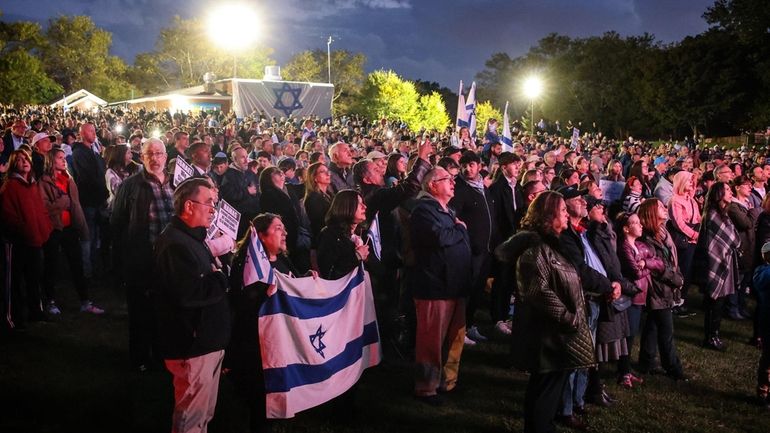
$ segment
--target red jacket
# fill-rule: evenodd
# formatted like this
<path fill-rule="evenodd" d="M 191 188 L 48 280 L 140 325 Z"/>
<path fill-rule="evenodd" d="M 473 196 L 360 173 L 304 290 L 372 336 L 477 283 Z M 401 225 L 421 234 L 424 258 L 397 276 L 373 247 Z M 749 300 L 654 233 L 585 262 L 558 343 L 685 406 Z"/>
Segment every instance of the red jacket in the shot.
<path fill-rule="evenodd" d="M 44 206 L 37 182 L 28 182 L 17 174 L 13 174 L 7 179 L 0 197 L 0 218 L 4 227 L 4 232 L 13 243 L 18 243 L 32 247 L 41 247 L 48 239 L 52 231 L 52 227 L 47 210 Z"/>

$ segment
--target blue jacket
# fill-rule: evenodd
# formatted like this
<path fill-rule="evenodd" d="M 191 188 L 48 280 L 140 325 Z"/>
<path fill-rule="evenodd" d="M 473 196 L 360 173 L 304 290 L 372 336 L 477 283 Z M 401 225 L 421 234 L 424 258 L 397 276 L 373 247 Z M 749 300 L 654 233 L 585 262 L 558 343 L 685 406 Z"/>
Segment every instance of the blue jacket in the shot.
<path fill-rule="evenodd" d="M 756 312 L 758 316 L 758 328 L 761 338 L 766 341 L 770 336 L 770 265 L 765 263 L 755 268 L 753 279 L 753 286 L 758 300 Z"/>
<path fill-rule="evenodd" d="M 407 277 L 415 299 L 454 299 L 466 296 L 470 285 L 471 269 L 471 249 L 467 230 L 462 225 L 455 222 L 455 213 L 450 209 L 446 212 L 430 194 L 423 192 L 418 197 L 418 202 L 410 217 L 410 235 L 416 259 L 414 266 L 408 269 Z"/>

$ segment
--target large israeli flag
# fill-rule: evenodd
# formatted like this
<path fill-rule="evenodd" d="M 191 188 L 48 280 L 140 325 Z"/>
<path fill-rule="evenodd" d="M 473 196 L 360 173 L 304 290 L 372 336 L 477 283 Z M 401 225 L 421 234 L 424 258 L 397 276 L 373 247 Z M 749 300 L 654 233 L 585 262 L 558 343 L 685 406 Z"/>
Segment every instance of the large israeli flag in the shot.
<path fill-rule="evenodd" d="M 457 115 L 456 120 L 456 130 L 459 134 L 459 130 L 463 127 L 468 127 L 467 116 L 465 106 L 466 108 L 465 98 L 463 94 L 463 83 L 461 79 L 460 83 L 458 95 Z"/>
<path fill-rule="evenodd" d="M 250 243 L 249 244 L 243 272 L 243 281 L 244 287 L 258 281 L 271 285 L 274 283 L 274 279 L 275 273 L 262 244 L 258 237 L 255 228 L 251 227 Z"/>
<path fill-rule="evenodd" d="M 475 92 L 476 94 L 476 84 L 474 80 L 469 91 L 468 97 L 465 103 L 465 109 L 467 121 L 467 125 L 470 131 L 471 137 L 476 137 L 477 133 L 476 128 L 477 128 L 476 109 L 476 105 L 477 107 Z"/>
<path fill-rule="evenodd" d="M 501 138 L 501 142 L 503 147 L 503 152 L 513 152 L 512 137 L 509 123 L 508 108 L 508 101 L 506 101 L 505 109 L 504 114 L 503 129 Z"/>
<path fill-rule="evenodd" d="M 310 277 L 295 278 L 276 272 L 276 288 L 259 310 L 259 334 L 266 395 L 266 413 L 268 418 L 292 418 L 298 412 L 317 406 L 342 394 L 357 382 L 365 369 L 379 364 L 382 356 L 370 280 L 363 267 L 359 267 L 343 278 L 333 281 Z"/>

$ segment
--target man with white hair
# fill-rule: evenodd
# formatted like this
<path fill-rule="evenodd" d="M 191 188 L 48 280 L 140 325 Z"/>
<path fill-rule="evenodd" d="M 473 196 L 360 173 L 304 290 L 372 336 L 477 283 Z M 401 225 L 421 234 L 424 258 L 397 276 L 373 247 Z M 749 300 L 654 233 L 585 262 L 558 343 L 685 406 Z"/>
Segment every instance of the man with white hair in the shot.
<path fill-rule="evenodd" d="M 354 162 L 350 147 L 347 143 L 341 141 L 336 143 L 329 148 L 328 153 L 331 163 L 329 164 L 330 178 L 331 176 L 330 193 L 333 195 L 342 190 L 347 189 L 354 189 L 355 185 L 351 168 Z"/>
<path fill-rule="evenodd" d="M 129 326 L 129 354 L 132 368 L 142 371 L 146 370 L 156 354 L 152 352 L 154 328 L 153 311 L 149 294 L 154 277 L 150 271 L 153 267 L 153 244 L 171 219 L 173 212 L 173 189 L 171 185 L 172 177 L 167 175 L 165 171 L 167 156 L 166 149 L 162 141 L 156 138 L 151 138 L 142 145 L 142 161 L 144 169 L 126 179 L 118 190 L 113 206 L 113 211 L 110 222 L 116 235 L 114 249 L 122 254 L 122 262 L 126 286 Z"/>

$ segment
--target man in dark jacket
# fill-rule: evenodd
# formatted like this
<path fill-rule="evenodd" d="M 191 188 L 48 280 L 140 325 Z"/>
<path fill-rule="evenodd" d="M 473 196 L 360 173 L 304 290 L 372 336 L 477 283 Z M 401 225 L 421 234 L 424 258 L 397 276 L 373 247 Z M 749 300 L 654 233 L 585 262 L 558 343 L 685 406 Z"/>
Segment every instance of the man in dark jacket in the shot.
<path fill-rule="evenodd" d="M 96 140 L 96 131 L 93 123 L 84 123 L 80 128 L 81 142 L 74 143 L 72 150 L 72 162 L 73 176 L 79 190 L 81 203 L 90 235 L 90 240 L 83 241 L 83 254 L 84 274 L 89 278 L 92 273 L 94 259 L 97 257 L 97 246 L 99 242 L 101 229 L 106 228 L 106 211 L 108 192 L 105 179 L 106 165 L 102 156 L 94 151 L 93 147 Z"/>
<path fill-rule="evenodd" d="M 257 184 L 253 181 L 249 182 L 245 174 L 248 169 L 248 160 L 247 151 L 243 148 L 239 146 L 231 149 L 231 154 L 232 162 L 223 175 L 221 180 L 219 193 L 221 199 L 226 201 L 242 214 L 237 234 L 239 240 L 248 228 L 249 221 L 259 213 L 259 201 Z"/>
<path fill-rule="evenodd" d="M 152 268 L 153 244 L 163 229 L 171 219 L 173 212 L 173 189 L 170 184 L 171 177 L 165 173 L 166 157 L 165 147 L 159 139 L 153 137 L 142 145 L 143 170 L 131 176 L 123 182 L 117 192 L 110 221 L 115 237 L 114 248 L 117 254 L 122 254 L 121 262 L 124 266 L 129 324 L 129 353 L 132 367 L 141 371 L 146 370 L 152 359 L 152 345 L 155 326 L 149 296 L 150 285 L 153 277 L 150 273 L 140 271 Z"/>
<path fill-rule="evenodd" d="M 499 160 L 500 171 L 497 178 L 489 188 L 489 194 L 494 205 L 492 208 L 493 214 L 492 218 L 496 227 L 492 244 L 492 250 L 515 234 L 519 227 L 520 220 L 526 212 L 522 189 L 517 182 L 522 162 L 520 157 L 510 152 L 505 152 L 500 155 Z M 505 335 L 510 335 L 511 331 L 510 324 L 507 320 L 509 315 L 512 294 L 516 283 L 515 266 L 501 266 L 498 262 L 493 260 L 491 270 L 494 277 L 492 288 L 490 312 L 497 331 Z"/>
<path fill-rule="evenodd" d="M 172 432 L 204 432 L 215 411 L 222 360 L 230 335 L 230 313 L 226 296 L 228 284 L 220 264 L 205 244 L 206 231 L 213 221 L 216 200 L 215 193 L 206 179 L 192 178 L 180 183 L 174 194 L 174 216 L 158 238 L 155 247 L 155 275 L 157 279 L 153 294 L 158 320 L 159 346 L 167 369 L 173 376 L 175 403 L 172 420 Z"/>
<path fill-rule="evenodd" d="M 492 209 L 494 205 L 480 173 L 481 158 L 475 152 L 467 151 L 459 158 L 462 171 L 456 178 L 454 197 L 449 201 L 449 205 L 456 213 L 457 218 L 466 222 L 469 236 L 472 255 L 472 267 L 470 291 L 466 307 L 466 324 L 467 328 L 465 344 L 471 345 L 488 339 L 479 332 L 475 324 L 474 316 L 478 305 L 482 302 L 484 286 L 489 273 L 492 242 L 495 226 L 492 216 Z"/>
<path fill-rule="evenodd" d="M 403 329 L 395 329 L 399 315 L 398 309 L 400 294 L 400 285 L 397 279 L 397 273 L 402 264 L 399 255 L 400 228 L 394 211 L 406 201 L 415 197 L 419 191 L 424 176 L 430 169 L 429 157 L 432 152 L 432 145 L 426 141 L 418 150 L 418 158 L 408 176 L 394 187 L 385 187 L 383 172 L 379 170 L 375 162 L 368 159 L 360 160 L 353 168 L 353 176 L 365 202 L 368 226 L 373 225 L 376 216 L 380 229 L 381 251 L 378 258 L 376 253 L 369 256 L 367 267 L 370 273 L 383 337 L 390 338 Z"/>
<path fill-rule="evenodd" d="M 564 255 L 578 270 L 587 304 L 589 328 L 595 340 L 600 307 L 605 300 L 619 297 L 621 290 L 619 266 L 615 269 L 608 269 L 604 264 L 596 249 L 588 239 L 584 219 L 588 216 L 586 196 L 588 190 L 581 190 L 574 186 L 568 186 L 558 189 L 564 198 L 569 216 L 569 226 L 560 234 L 560 241 Z M 576 427 L 582 424 L 573 415 L 573 407 L 583 407 L 583 398 L 587 391 L 586 386 L 593 388 L 587 392 L 593 403 L 603 406 L 609 406 L 613 401 L 602 389 L 597 375 L 592 374 L 590 385 L 588 372 L 584 369 L 575 371 L 563 393 L 560 420 L 568 426 Z M 608 271 L 618 271 L 613 273 Z"/>
<path fill-rule="evenodd" d="M 339 142 L 332 145 L 328 151 L 331 162 L 329 168 L 331 180 L 330 189 L 330 194 L 333 195 L 342 190 L 347 189 L 354 189 L 355 186 L 351 169 L 354 162 L 349 144 L 343 142 Z"/>
<path fill-rule="evenodd" d="M 454 194 L 454 177 L 438 166 L 426 174 L 422 183 L 422 191 L 418 196 L 418 202 L 410 217 L 410 237 L 415 255 L 418 259 L 408 270 L 408 282 L 414 295 L 417 323 L 415 353 L 416 373 L 415 395 L 429 404 L 438 405 L 441 401 L 437 394 L 438 389 L 447 392 L 452 391 L 456 385 L 465 334 L 465 299 L 470 283 L 471 265 L 471 252 L 466 224 L 458 219 L 447 204 Z"/>
<path fill-rule="evenodd" d="M 0 166 L 6 164 L 12 152 L 27 142 L 24 135 L 27 130 L 27 123 L 20 119 L 15 121 L 10 129 L 3 137 L 3 147 L 1 152 L 0 150 Z"/>

